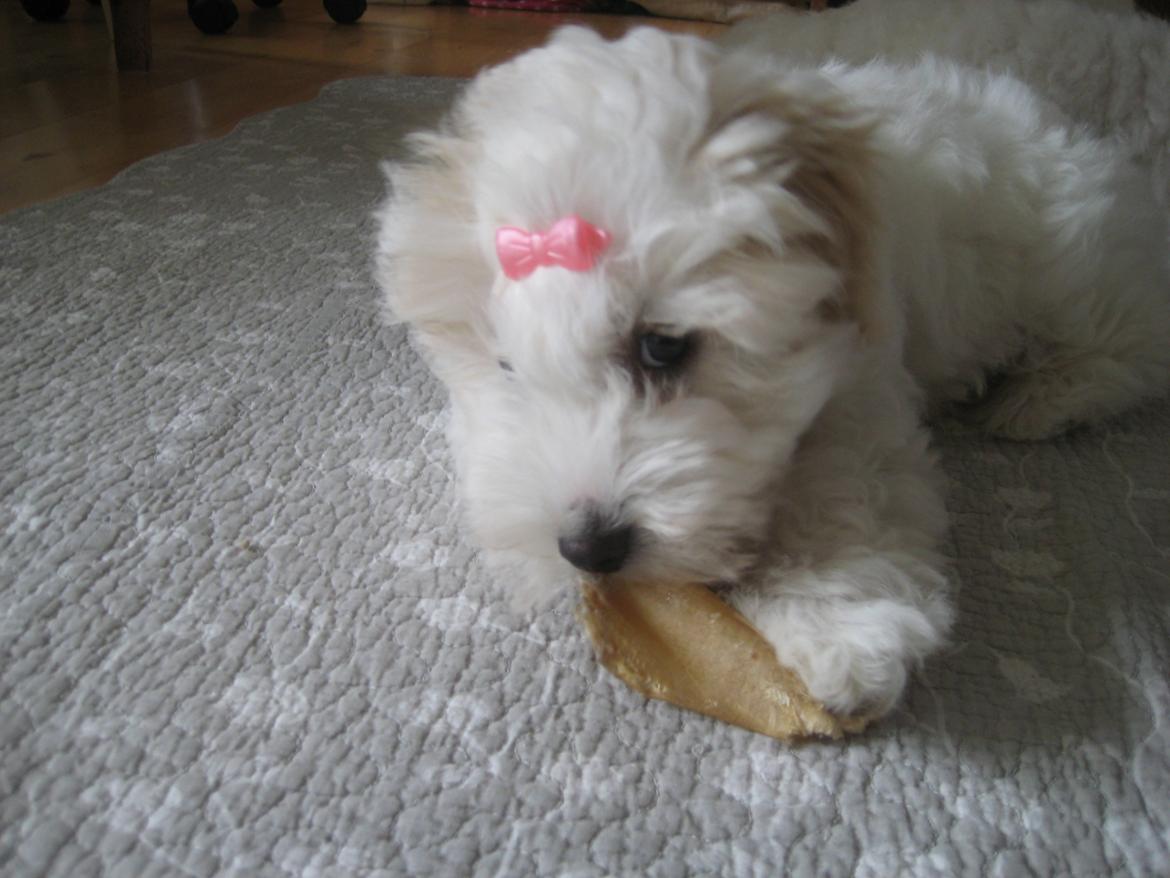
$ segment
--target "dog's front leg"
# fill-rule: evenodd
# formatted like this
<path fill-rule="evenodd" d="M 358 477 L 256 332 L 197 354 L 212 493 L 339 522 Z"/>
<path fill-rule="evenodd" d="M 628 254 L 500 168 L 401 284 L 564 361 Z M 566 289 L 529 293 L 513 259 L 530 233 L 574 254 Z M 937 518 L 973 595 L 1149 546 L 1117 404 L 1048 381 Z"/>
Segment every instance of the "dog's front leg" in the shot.
<path fill-rule="evenodd" d="M 776 558 L 753 585 L 732 589 L 730 599 L 772 643 L 781 662 L 799 672 L 812 694 L 836 712 L 882 714 L 894 707 L 914 666 L 943 643 L 953 616 L 950 591 L 937 545 L 947 525 L 941 485 L 919 418 L 916 389 L 899 365 L 870 364 L 831 402 L 802 443 L 784 480 L 775 536 Z"/>

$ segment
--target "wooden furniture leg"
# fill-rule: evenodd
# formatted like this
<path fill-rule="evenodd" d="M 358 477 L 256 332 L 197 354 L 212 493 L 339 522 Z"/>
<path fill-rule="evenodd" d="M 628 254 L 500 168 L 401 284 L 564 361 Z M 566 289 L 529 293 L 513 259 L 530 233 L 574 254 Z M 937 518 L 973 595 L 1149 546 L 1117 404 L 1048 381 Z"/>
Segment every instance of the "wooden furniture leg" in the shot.
<path fill-rule="evenodd" d="M 151 58 L 151 36 L 149 12 L 149 0 L 113 0 L 112 5 L 115 52 L 118 69 L 122 71 L 145 71 L 150 68 Z"/>

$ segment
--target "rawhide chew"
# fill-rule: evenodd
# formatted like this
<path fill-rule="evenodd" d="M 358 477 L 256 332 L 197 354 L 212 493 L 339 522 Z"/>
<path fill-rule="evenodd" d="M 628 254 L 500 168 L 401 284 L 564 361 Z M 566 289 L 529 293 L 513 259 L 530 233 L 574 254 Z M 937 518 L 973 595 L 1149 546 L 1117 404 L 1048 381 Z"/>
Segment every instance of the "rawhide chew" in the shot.
<path fill-rule="evenodd" d="M 703 585 L 614 584 L 585 582 L 580 615 L 604 667 L 639 693 L 760 733 L 784 740 L 818 737 L 835 738 L 862 731 L 869 721 L 863 717 L 836 717 L 810 696 L 796 674 L 778 663 L 773 649 L 742 615 Z"/>

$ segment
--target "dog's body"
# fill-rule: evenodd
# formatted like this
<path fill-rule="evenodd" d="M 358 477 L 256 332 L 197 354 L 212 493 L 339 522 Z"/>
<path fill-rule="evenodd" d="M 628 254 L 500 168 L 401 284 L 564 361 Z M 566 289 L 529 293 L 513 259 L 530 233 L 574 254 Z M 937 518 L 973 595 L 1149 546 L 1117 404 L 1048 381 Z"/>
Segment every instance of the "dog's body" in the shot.
<path fill-rule="evenodd" d="M 727 592 L 817 696 L 836 711 L 885 711 L 895 703 L 914 664 L 942 644 L 953 617 L 950 590 L 937 546 L 947 521 L 923 420 L 927 402 L 983 397 L 974 409 L 987 428 L 1012 438 L 1043 438 L 1077 422 L 1107 416 L 1165 388 L 1170 367 L 1170 289 L 1165 228 L 1142 174 L 1010 80 L 929 60 L 911 67 L 789 69 L 758 51 L 722 50 L 702 41 L 641 28 L 615 44 L 572 28 L 550 43 L 478 78 L 441 131 L 418 139 L 420 162 L 392 169 L 393 194 L 383 213 L 378 272 L 393 314 L 408 322 L 453 399 L 451 438 L 470 524 L 480 543 L 497 557 L 525 563 L 529 582 L 552 584 L 576 567 L 631 580 L 695 580 L 733 585 Z M 500 226 L 541 230 L 576 215 L 607 233 L 610 244 L 592 269 L 543 267 L 516 281 L 502 274 L 493 243 Z"/>

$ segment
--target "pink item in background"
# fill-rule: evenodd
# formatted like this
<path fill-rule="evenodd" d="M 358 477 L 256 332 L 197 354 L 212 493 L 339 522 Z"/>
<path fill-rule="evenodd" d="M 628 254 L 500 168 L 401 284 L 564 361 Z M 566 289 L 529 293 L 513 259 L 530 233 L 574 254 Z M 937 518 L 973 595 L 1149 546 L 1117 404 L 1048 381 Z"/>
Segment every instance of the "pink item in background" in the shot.
<path fill-rule="evenodd" d="M 584 12 L 597 9 L 602 5 L 595 0 L 469 0 L 469 6 L 487 8 L 510 9 L 525 11 L 563 12 Z"/>

